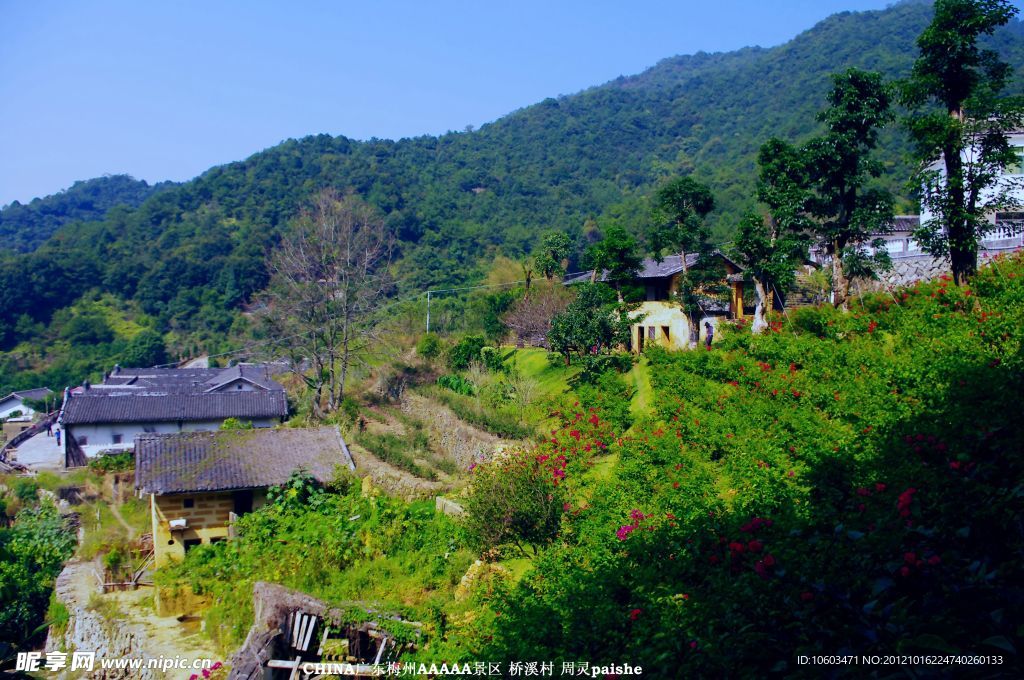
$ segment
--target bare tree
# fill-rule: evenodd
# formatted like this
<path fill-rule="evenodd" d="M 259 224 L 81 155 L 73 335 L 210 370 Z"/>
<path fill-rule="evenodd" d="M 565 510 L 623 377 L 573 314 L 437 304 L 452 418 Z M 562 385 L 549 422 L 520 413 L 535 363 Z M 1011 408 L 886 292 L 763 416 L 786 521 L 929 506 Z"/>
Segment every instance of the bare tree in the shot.
<path fill-rule="evenodd" d="M 505 324 L 515 335 L 518 343 L 546 346 L 552 318 L 563 311 L 572 299 L 572 294 L 559 283 L 547 283 L 542 280 L 541 285 L 535 285 L 533 294 L 518 301 L 506 312 L 502 319 Z"/>
<path fill-rule="evenodd" d="M 288 357 L 293 371 L 311 390 L 314 415 L 323 416 L 325 400 L 327 411 L 337 408 L 343 398 L 346 378 L 353 363 L 362 361 L 377 343 L 372 317 L 381 307 L 392 285 L 389 271 L 394 241 L 388 233 L 378 212 L 356 195 L 327 189 L 317 194 L 270 259 L 271 283 L 266 294 L 263 317 L 273 350 Z"/>

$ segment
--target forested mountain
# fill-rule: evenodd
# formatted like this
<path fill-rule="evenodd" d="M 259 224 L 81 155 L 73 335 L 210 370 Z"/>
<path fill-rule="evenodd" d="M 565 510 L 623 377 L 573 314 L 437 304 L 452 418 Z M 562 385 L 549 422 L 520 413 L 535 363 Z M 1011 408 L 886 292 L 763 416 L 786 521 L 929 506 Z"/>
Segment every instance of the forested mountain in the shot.
<path fill-rule="evenodd" d="M 325 135 L 289 140 L 241 161 L 212 169 L 191 181 L 162 190 L 135 208 L 111 208 L 103 220 L 65 225 L 32 254 L 0 256 L 0 350 L 30 339 L 43 346 L 60 331 L 50 326 L 53 314 L 74 304 L 83 294 L 102 295 L 145 316 L 155 329 L 191 343 L 225 337 L 243 303 L 267 283 L 266 255 L 311 193 L 326 186 L 353 190 L 383 210 L 399 241 L 397 272 L 403 294 L 478 279 L 495 254 L 517 257 L 533 248 L 541 232 L 554 228 L 568 231 L 581 250 L 589 230 L 617 223 L 641 233 L 648 213 L 646 195 L 667 177 L 688 173 L 711 184 L 719 206 L 711 217 L 717 238 L 727 239 L 740 212 L 753 205 L 754 161 L 758 147 L 772 135 L 797 142 L 817 130 L 814 113 L 823 108 L 829 73 L 853 66 L 879 70 L 892 79 L 906 75 L 916 54 L 915 39 L 930 19 L 931 5 L 907 1 L 882 11 L 836 14 L 782 46 L 668 58 L 641 74 L 527 107 L 474 131 L 408 139 L 359 141 Z M 883 136 L 882 155 L 888 171 L 884 181 L 905 195 L 909 171 L 906 140 L 896 125 Z M 1022 92 L 1020 72 L 1024 62 L 1024 26 L 1015 21 L 990 41 L 1019 70 L 1014 89 Z M 17 367 L 0 356 L 0 382 Z M 901 209 L 915 209 L 907 196 Z"/>
<path fill-rule="evenodd" d="M 63 226 L 70 223 L 102 220 L 111 208 L 119 205 L 134 208 L 158 191 L 172 186 L 172 182 L 163 182 L 151 186 L 145 180 L 137 180 L 127 175 L 109 175 L 103 177 L 77 182 L 64 191 L 42 198 L 36 198 L 26 205 L 15 201 L 0 209 L 0 249 L 10 249 L 22 252 L 28 252 L 36 248 Z"/>

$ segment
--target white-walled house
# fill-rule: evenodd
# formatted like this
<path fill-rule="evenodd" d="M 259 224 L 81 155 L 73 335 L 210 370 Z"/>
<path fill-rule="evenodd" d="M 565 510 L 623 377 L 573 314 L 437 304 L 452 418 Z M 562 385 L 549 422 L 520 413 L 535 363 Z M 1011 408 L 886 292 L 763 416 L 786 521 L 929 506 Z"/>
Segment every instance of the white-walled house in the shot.
<path fill-rule="evenodd" d="M 65 442 L 82 451 L 86 457 L 93 457 L 104 451 L 132 449 L 136 437 L 142 435 L 219 430 L 225 419 L 232 418 L 251 423 L 256 429 L 276 426 L 287 416 L 288 406 L 283 387 L 269 378 L 269 370 L 262 366 L 243 365 L 224 369 L 122 369 L 118 367 L 100 384 L 83 386 L 67 391 L 59 419 Z"/>
<path fill-rule="evenodd" d="M 53 394 L 51 390 L 47 388 L 35 388 L 35 389 L 16 391 L 0 399 L 0 421 L 9 417 L 14 413 L 19 412 L 21 416 L 30 418 L 35 415 L 36 411 L 25 404 L 25 399 L 36 401 L 44 399 Z"/>
<path fill-rule="evenodd" d="M 985 235 L 979 245 L 979 250 L 992 255 L 1024 246 L 1024 130 L 1009 133 L 1010 144 L 1018 156 L 1018 161 L 1007 167 L 995 185 L 982 192 L 980 199 L 983 202 L 993 199 L 997 192 L 1007 194 L 1013 197 L 1020 206 L 1011 210 L 990 212 L 986 217 L 994 229 Z M 925 224 L 935 217 L 924 204 L 920 216 L 920 223 Z M 962 155 L 966 163 L 972 162 L 972 150 L 965 150 Z M 944 165 L 940 162 L 933 164 L 932 169 L 940 173 L 944 173 Z"/>

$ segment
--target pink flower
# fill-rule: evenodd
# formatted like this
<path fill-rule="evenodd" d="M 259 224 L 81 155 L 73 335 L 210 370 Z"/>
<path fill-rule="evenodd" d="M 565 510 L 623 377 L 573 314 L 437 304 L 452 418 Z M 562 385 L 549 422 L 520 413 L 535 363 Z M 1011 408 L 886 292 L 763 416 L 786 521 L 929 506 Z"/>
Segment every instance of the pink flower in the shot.
<path fill-rule="evenodd" d="M 621 541 L 625 541 L 628 537 L 630 533 L 636 529 L 635 525 L 622 525 L 616 532 L 617 539 Z"/>

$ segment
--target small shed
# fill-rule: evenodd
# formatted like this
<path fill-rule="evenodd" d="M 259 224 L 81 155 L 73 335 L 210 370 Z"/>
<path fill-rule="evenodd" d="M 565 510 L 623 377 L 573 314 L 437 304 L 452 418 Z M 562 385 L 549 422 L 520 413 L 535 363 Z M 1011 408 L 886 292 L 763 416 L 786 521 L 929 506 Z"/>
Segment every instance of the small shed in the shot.
<path fill-rule="evenodd" d="M 265 504 L 267 488 L 284 484 L 295 471 L 301 469 L 323 483 L 333 479 L 339 467 L 354 471 L 354 462 L 337 427 L 205 431 L 173 434 L 145 434 L 135 438 L 136 473 L 135 482 L 137 493 L 150 496 L 155 558 L 158 567 L 173 559 L 182 559 L 187 550 L 197 545 L 228 539 L 236 518 Z"/>

